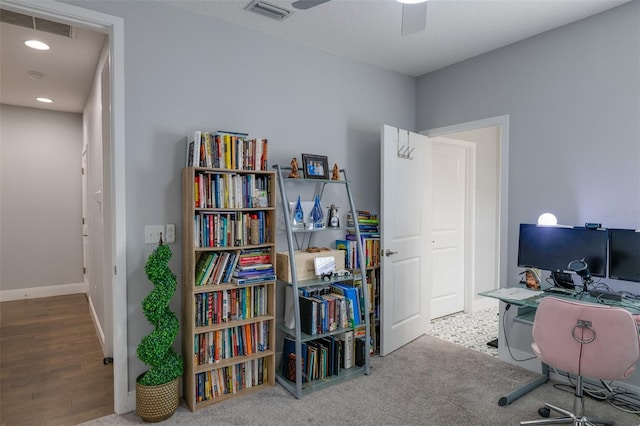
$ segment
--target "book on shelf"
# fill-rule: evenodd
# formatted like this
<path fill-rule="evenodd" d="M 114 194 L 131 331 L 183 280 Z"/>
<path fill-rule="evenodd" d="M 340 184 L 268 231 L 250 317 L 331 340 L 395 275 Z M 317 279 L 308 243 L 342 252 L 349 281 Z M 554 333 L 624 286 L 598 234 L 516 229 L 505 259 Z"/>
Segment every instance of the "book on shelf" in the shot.
<path fill-rule="evenodd" d="M 268 150 L 268 140 L 264 138 L 250 138 L 247 133 L 220 130 L 215 132 L 210 132 L 197 130 L 187 134 L 186 166 L 242 170 L 267 170 Z"/>
<path fill-rule="evenodd" d="M 360 324 L 361 320 L 360 307 L 360 302 L 357 287 L 348 285 L 341 283 L 333 283 L 331 286 L 333 292 L 339 294 L 343 295 L 347 299 L 349 315 L 350 326 L 356 326 Z"/>
<path fill-rule="evenodd" d="M 195 266 L 195 279 L 196 285 L 201 281 L 205 273 L 208 266 L 209 255 L 208 253 L 204 253 L 200 255 L 200 256 Z"/>
<path fill-rule="evenodd" d="M 353 354 L 354 350 L 354 331 L 347 331 L 336 336 L 341 341 L 342 351 L 341 367 L 345 369 L 351 368 L 354 364 Z"/>
<path fill-rule="evenodd" d="M 266 275 L 256 276 L 257 277 L 244 278 L 232 277 L 231 282 L 237 285 L 246 285 L 260 283 L 262 282 L 275 281 L 276 277 L 275 274 L 264 274 Z"/>
<path fill-rule="evenodd" d="M 203 264 L 199 270 L 196 264 L 196 276 L 194 282 L 196 286 L 206 285 L 209 281 L 211 274 L 214 269 L 218 255 L 217 253 L 204 253 L 200 255 L 200 259 L 204 259 Z M 203 270 L 204 267 L 204 273 L 199 272 Z"/>
<path fill-rule="evenodd" d="M 379 234 L 375 233 L 360 233 L 361 238 L 363 253 L 365 259 L 364 264 L 366 268 L 379 266 L 380 262 L 380 241 Z M 345 256 L 345 265 L 349 268 L 360 268 L 360 262 L 359 255 L 357 251 L 355 241 L 357 237 L 354 233 L 350 233 L 348 232 L 343 240 L 336 240 L 336 247 L 344 247 L 343 249 L 347 250 Z"/>
<path fill-rule="evenodd" d="M 269 267 L 262 269 L 240 270 L 237 269 L 234 271 L 232 276 L 238 278 L 243 278 L 258 277 L 266 275 L 273 275 L 275 271 L 274 271 L 273 267 Z"/>
<path fill-rule="evenodd" d="M 187 135 L 187 144 L 186 165 L 187 167 L 192 166 L 199 167 L 200 163 L 200 152 L 202 131 L 193 131 Z"/>
<path fill-rule="evenodd" d="M 313 298 L 301 295 L 299 295 L 300 324 L 301 331 L 309 335 L 314 335 L 317 331 L 317 321 L 318 323 L 317 314 L 318 310 L 317 307 L 318 301 Z"/>
<path fill-rule="evenodd" d="M 365 363 L 365 351 L 367 350 L 367 346 L 365 340 L 366 340 L 364 336 L 360 336 L 355 339 L 355 354 L 354 361 L 356 366 L 363 366 Z"/>
<path fill-rule="evenodd" d="M 291 381 L 295 381 L 296 372 L 295 353 L 295 340 L 289 337 L 285 337 L 283 344 L 282 363 L 281 370 L 284 376 Z M 307 344 L 303 342 L 301 344 L 302 370 L 302 377 L 303 383 L 307 381 L 306 367 L 307 365 Z"/>
<path fill-rule="evenodd" d="M 246 264 L 236 266 L 236 270 L 239 271 L 253 271 L 269 269 L 273 269 L 273 264 L 271 263 L 252 263 L 248 264 L 244 263 Z"/>
<path fill-rule="evenodd" d="M 328 337 L 324 337 L 318 340 L 327 348 L 328 355 L 327 364 L 327 376 L 339 375 L 339 360 L 338 345 L 335 336 L 330 336 Z"/>
<path fill-rule="evenodd" d="M 239 255 L 239 253 L 235 251 L 231 252 L 230 252 L 228 261 L 222 277 L 222 282 L 230 282 L 233 273 L 236 267 L 238 261 Z"/>

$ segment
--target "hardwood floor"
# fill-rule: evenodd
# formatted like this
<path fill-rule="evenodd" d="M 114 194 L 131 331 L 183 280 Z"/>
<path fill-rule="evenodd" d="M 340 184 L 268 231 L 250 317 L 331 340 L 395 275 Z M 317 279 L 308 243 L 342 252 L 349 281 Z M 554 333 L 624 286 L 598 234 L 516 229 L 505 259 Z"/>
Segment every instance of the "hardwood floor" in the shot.
<path fill-rule="evenodd" d="M 103 365 L 103 355 L 89 311 L 87 297 L 83 294 L 5 302 L 0 303 L 0 422 L 1 426 L 20 425 L 73 425 L 113 413 L 113 364 Z"/>

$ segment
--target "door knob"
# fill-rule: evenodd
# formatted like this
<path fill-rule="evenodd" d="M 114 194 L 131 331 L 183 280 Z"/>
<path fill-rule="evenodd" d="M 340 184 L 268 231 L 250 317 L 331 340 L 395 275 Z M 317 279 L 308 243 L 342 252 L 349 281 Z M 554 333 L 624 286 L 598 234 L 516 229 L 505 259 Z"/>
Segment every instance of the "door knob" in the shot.
<path fill-rule="evenodd" d="M 399 253 L 396 251 L 392 251 L 389 249 L 387 249 L 385 253 L 386 256 L 390 256 L 394 254 L 395 254 Z"/>

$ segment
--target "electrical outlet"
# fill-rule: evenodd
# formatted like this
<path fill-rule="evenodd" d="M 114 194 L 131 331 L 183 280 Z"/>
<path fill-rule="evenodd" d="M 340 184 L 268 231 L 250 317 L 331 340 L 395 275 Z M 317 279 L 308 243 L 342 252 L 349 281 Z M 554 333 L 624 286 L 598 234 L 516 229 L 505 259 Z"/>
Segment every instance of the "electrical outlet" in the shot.
<path fill-rule="evenodd" d="M 175 243 L 175 224 L 167 224 L 166 227 L 166 236 L 165 241 L 167 244 L 171 244 Z"/>
<path fill-rule="evenodd" d="M 161 233 L 162 235 L 164 241 L 164 225 L 151 225 L 149 226 L 145 226 L 144 230 L 145 232 L 145 244 L 159 244 Z"/>

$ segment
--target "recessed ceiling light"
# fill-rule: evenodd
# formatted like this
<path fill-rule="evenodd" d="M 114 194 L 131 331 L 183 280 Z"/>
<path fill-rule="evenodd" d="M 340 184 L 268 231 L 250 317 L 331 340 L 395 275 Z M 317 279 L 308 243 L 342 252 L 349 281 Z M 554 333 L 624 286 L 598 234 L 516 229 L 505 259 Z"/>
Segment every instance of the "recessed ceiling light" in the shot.
<path fill-rule="evenodd" d="M 404 4 L 414 4 L 426 2 L 428 0 L 395 0 L 397 1 Z"/>
<path fill-rule="evenodd" d="M 52 99 L 48 98 L 41 97 L 37 97 L 36 100 L 40 102 L 47 103 L 52 103 L 53 101 Z"/>
<path fill-rule="evenodd" d="M 24 42 L 25 45 L 31 48 L 38 50 L 48 50 L 51 48 L 46 43 L 36 40 L 28 40 Z"/>

